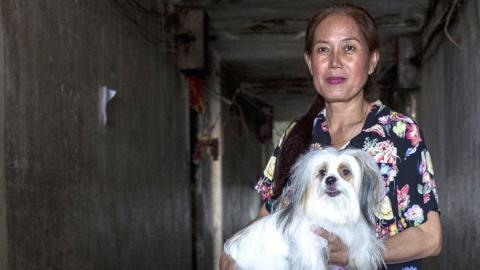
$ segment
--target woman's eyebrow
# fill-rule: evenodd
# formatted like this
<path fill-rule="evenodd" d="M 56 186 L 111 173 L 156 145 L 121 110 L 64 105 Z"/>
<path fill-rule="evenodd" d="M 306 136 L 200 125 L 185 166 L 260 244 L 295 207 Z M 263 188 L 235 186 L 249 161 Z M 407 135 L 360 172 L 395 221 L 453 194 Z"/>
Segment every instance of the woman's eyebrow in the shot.
<path fill-rule="evenodd" d="M 355 41 L 361 43 L 361 40 L 355 37 L 348 37 L 341 40 L 342 41 Z M 330 42 L 325 40 L 317 40 L 313 42 L 314 45 L 320 43 L 330 44 Z"/>
<path fill-rule="evenodd" d="M 314 45 L 320 43 L 324 43 L 329 44 L 329 42 L 324 40 L 318 40 L 314 41 L 313 45 L 314 43 Z"/>
<path fill-rule="evenodd" d="M 357 38 L 353 37 L 349 37 L 349 38 L 342 39 L 342 41 L 356 41 L 360 43 L 362 43 L 360 42 L 362 41 Z"/>

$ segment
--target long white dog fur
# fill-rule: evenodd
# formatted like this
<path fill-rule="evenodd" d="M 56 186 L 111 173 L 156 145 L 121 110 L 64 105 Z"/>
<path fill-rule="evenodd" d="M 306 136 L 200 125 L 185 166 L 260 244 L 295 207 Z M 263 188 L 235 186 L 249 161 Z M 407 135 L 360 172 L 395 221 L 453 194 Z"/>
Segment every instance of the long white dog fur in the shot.
<path fill-rule="evenodd" d="M 330 148 L 320 150 L 311 150 L 299 158 L 292 170 L 292 192 L 291 202 L 285 207 L 279 207 L 271 214 L 259 219 L 235 235 L 224 244 L 224 252 L 233 259 L 240 270 L 314 270 L 332 269 L 328 264 L 327 240 L 311 232 L 313 228 L 321 227 L 339 236 L 347 248 L 348 254 L 348 269 L 359 269 L 364 270 L 377 269 L 384 264 L 381 254 L 383 247 L 382 241 L 376 238 L 373 226 L 375 212 L 379 211 L 384 192 L 383 182 L 377 165 L 369 155 L 360 150 L 349 149 L 340 151 Z"/>

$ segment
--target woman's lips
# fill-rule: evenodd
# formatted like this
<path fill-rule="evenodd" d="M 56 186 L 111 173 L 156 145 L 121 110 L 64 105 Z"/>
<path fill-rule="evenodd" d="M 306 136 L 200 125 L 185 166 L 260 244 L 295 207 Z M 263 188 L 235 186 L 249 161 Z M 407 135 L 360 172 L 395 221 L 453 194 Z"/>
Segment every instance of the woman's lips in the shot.
<path fill-rule="evenodd" d="M 331 76 L 333 77 L 329 77 L 328 76 L 327 81 L 329 84 L 333 84 L 334 85 L 343 83 L 343 82 L 347 79 L 343 77 L 339 77 Z"/>

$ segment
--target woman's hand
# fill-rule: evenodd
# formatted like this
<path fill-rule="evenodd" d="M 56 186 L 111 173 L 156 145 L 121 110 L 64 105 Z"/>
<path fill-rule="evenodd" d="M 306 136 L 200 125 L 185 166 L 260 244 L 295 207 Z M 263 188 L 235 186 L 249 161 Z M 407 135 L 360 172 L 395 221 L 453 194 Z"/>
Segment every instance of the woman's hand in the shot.
<path fill-rule="evenodd" d="M 222 270 L 237 270 L 237 268 L 235 262 L 231 257 L 226 254 L 222 252 L 219 262 L 219 269 Z"/>
<path fill-rule="evenodd" d="M 383 256 L 383 258 L 387 264 L 400 263 L 438 255 L 442 247 L 442 234 L 440 220 L 438 212 L 434 211 L 430 211 L 427 215 L 428 218 L 426 222 L 416 227 L 410 227 L 394 236 L 388 237 L 384 239 L 385 250 Z M 345 267 L 348 263 L 348 252 L 339 237 L 322 228 L 312 228 L 312 231 L 328 241 L 329 255 L 329 263 Z"/>
<path fill-rule="evenodd" d="M 312 228 L 312 231 L 317 235 L 327 240 L 329 253 L 328 256 L 329 263 L 332 264 L 344 267 L 348 264 L 348 252 L 345 246 L 340 238 L 336 235 L 322 228 L 318 227 L 316 228 Z"/>

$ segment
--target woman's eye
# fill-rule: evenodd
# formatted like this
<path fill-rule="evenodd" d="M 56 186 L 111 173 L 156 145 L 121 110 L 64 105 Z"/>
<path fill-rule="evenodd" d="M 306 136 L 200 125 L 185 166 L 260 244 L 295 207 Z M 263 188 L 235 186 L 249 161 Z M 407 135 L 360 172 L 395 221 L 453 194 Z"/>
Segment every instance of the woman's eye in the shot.
<path fill-rule="evenodd" d="M 318 47 L 317 50 L 318 53 L 322 53 L 323 54 L 328 52 L 329 51 L 328 47 Z"/>
<path fill-rule="evenodd" d="M 355 47 L 351 45 L 346 45 L 345 48 L 346 53 L 347 52 L 351 52 L 355 51 Z"/>
<path fill-rule="evenodd" d="M 327 174 L 326 170 L 322 169 L 319 171 L 319 175 L 323 177 L 326 176 L 326 172 Z"/>
<path fill-rule="evenodd" d="M 350 175 L 351 174 L 350 170 L 346 169 L 345 169 L 341 171 L 342 176 L 344 176 L 345 177 Z"/>

